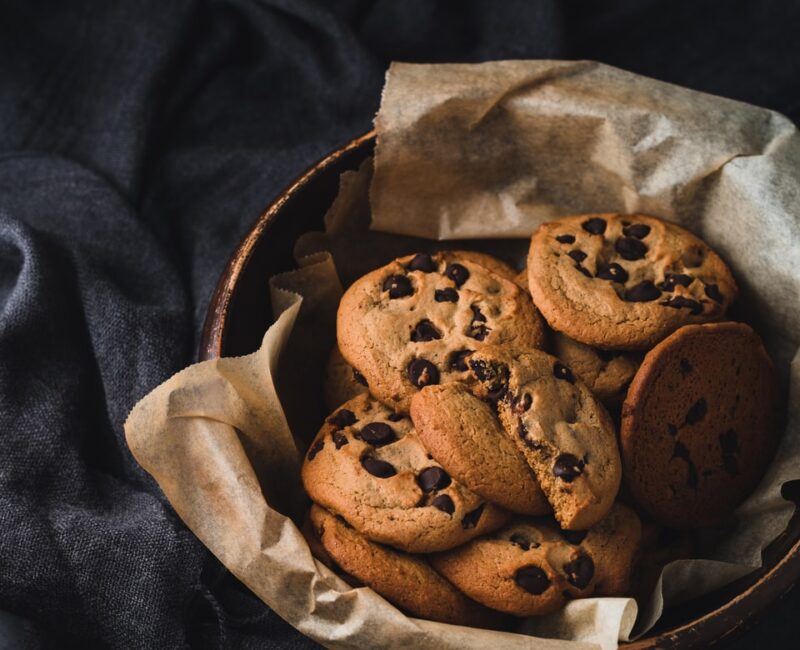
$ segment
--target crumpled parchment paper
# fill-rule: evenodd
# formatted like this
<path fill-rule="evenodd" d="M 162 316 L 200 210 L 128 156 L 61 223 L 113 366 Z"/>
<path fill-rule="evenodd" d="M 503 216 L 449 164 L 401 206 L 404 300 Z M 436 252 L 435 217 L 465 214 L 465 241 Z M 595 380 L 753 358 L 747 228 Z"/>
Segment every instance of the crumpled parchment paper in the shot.
<path fill-rule="evenodd" d="M 376 124 L 379 138 L 368 202 L 371 164 L 343 176 L 339 196 L 326 217 L 326 233 L 308 233 L 294 244 L 299 269 L 271 279 L 271 300 L 276 319 L 258 351 L 245 357 L 207 361 L 184 369 L 136 404 L 125 425 L 128 444 L 140 464 L 153 475 L 178 514 L 223 564 L 278 614 L 307 635 L 330 648 L 382 647 L 503 648 L 610 648 L 651 628 L 666 605 L 708 592 L 761 566 L 761 550 L 785 528 L 795 506 L 780 496 L 780 485 L 800 477 L 800 182 L 800 138 L 789 120 L 771 111 L 691 91 L 591 62 L 517 61 L 467 65 L 392 65 Z M 743 292 L 731 316 L 752 323 L 764 338 L 788 391 L 787 423 L 777 455 L 758 489 L 737 511 L 737 527 L 698 550 L 698 558 L 668 564 L 649 599 L 593 598 L 573 601 L 552 616 L 527 619 L 512 633 L 453 626 L 407 617 L 368 588 L 353 589 L 313 558 L 297 526 L 307 503 L 299 485 L 298 469 L 315 425 L 301 409 L 297 376 L 323 369 L 325 352 L 334 339 L 335 312 L 343 285 L 395 256 L 419 250 L 467 247 L 491 252 L 521 267 L 529 236 L 538 224 L 561 214 L 635 210 L 677 221 L 702 237 L 730 263 Z"/>

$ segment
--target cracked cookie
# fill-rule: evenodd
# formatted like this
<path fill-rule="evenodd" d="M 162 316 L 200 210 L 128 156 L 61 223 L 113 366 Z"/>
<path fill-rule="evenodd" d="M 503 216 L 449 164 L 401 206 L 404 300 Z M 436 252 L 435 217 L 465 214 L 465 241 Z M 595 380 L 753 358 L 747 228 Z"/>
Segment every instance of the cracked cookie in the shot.
<path fill-rule="evenodd" d="M 502 616 L 473 601 L 462 593 L 431 567 L 424 556 L 415 556 L 372 543 L 341 519 L 317 505 L 312 505 L 309 517 L 319 545 L 324 549 L 324 557 L 320 559 L 327 564 L 333 561 L 345 572 L 345 580 L 356 579 L 356 586 L 366 585 L 396 606 L 413 615 L 441 622 L 479 627 L 495 627 L 502 621 Z"/>
<path fill-rule="evenodd" d="M 501 348 L 496 346 L 471 353 L 466 360 L 475 394 L 495 404 L 499 418 L 507 434 L 516 444 L 535 474 L 538 482 L 561 526 L 566 529 L 585 529 L 600 521 L 609 511 L 619 488 L 621 477 L 621 464 L 614 426 L 605 408 L 563 362 L 539 350 L 522 350 L 508 346 Z"/>
<path fill-rule="evenodd" d="M 465 384 L 452 383 L 443 385 L 425 387 L 411 398 L 410 415 L 416 431 L 424 446 L 449 474 L 477 494 L 511 511 L 523 514 L 540 515 L 548 513 L 550 508 L 533 472 L 512 440 L 507 436 L 490 405 L 473 395 Z"/>
<path fill-rule="evenodd" d="M 363 394 L 346 403 L 328 417 L 306 454 L 302 470 L 302 479 L 306 491 L 312 500 L 339 515 L 370 540 L 390 545 L 409 552 L 430 552 L 448 549 L 493 530 L 507 522 L 510 515 L 455 481 L 428 453 L 418 438 L 409 419 L 397 415 L 369 395 Z"/>
<path fill-rule="evenodd" d="M 329 356 L 323 381 L 323 401 L 328 413 L 334 410 L 339 406 L 360 394 L 368 392 L 367 380 L 362 375 L 348 364 L 342 356 L 338 346 L 334 346 Z"/>
<path fill-rule="evenodd" d="M 424 386 L 464 380 L 466 373 L 463 356 L 488 345 L 512 343 L 521 348 L 539 348 L 545 339 L 543 323 L 529 296 L 514 283 L 457 254 L 444 252 L 434 255 L 421 254 L 401 258 L 360 278 L 344 294 L 337 314 L 337 339 L 344 358 L 365 377 L 374 396 L 398 412 L 408 412 L 410 397 Z"/>
<path fill-rule="evenodd" d="M 551 327 L 582 343 L 606 349 L 637 350 L 647 349 L 683 325 L 718 320 L 738 294 L 736 284 L 726 264 L 703 241 L 677 225 L 649 216 L 618 214 L 596 214 L 567 217 L 541 225 L 532 237 L 528 260 L 528 276 L 530 291 L 534 301 Z"/>
<path fill-rule="evenodd" d="M 603 520 L 587 531 L 564 531 L 550 518 L 519 518 L 501 530 L 448 552 L 432 555 L 431 562 L 437 570 L 471 598 L 494 609 L 519 616 L 543 615 L 559 609 L 568 599 L 599 595 L 618 596 L 626 593 L 641 538 L 641 526 L 637 516 L 624 506 L 617 503 Z"/>
<path fill-rule="evenodd" d="M 714 524 L 729 516 L 744 498 L 755 488 L 771 458 L 776 444 L 779 404 L 774 369 L 758 335 L 748 326 L 737 322 L 684 326 L 647 353 L 629 389 L 622 409 L 621 442 L 626 483 L 634 499 L 658 522 L 676 528 L 694 528 Z"/>

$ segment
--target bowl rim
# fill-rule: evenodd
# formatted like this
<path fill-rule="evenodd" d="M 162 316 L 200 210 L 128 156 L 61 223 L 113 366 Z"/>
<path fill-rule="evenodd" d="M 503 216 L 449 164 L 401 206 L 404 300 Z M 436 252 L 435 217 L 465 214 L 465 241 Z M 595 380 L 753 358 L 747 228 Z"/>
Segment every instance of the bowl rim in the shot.
<path fill-rule="evenodd" d="M 622 644 L 626 649 L 707 647 L 730 641 L 756 622 L 768 606 L 786 595 L 800 578 L 800 537 L 779 560 L 746 588 L 721 605 L 678 626 Z M 238 281 L 266 228 L 280 214 L 282 207 L 315 178 L 348 153 L 375 141 L 377 132 L 372 129 L 337 148 L 317 161 L 285 187 L 258 218 L 233 252 L 222 273 L 209 303 L 198 352 L 199 361 L 221 357 L 229 308 Z"/>

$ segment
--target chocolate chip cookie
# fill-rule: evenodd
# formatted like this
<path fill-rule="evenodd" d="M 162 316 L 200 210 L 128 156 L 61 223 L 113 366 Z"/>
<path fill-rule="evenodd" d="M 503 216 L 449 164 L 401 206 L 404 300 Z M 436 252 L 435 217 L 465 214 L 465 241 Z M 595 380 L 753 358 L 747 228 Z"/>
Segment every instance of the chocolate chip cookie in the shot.
<path fill-rule="evenodd" d="M 342 520 L 319 506 L 313 505 L 309 516 L 324 553 L 346 573 L 345 580 L 355 577 L 358 585 L 366 585 L 396 606 L 413 615 L 447 623 L 480 627 L 496 627 L 501 620 L 501 616 L 468 598 L 432 568 L 424 556 L 416 556 L 391 549 L 371 542 Z"/>
<path fill-rule="evenodd" d="M 714 524 L 727 517 L 756 486 L 771 459 L 777 440 L 779 400 L 774 368 L 757 334 L 746 324 L 727 322 L 683 327 L 660 343 L 647 354 L 629 389 L 622 411 L 621 441 L 626 482 L 634 499 L 658 522 L 676 528 L 695 528 Z"/>
<path fill-rule="evenodd" d="M 309 448 L 302 469 L 302 480 L 307 493 L 312 500 L 339 515 L 370 540 L 390 545 L 409 552 L 430 552 L 448 549 L 502 526 L 509 518 L 509 514 L 474 493 L 453 479 L 428 453 L 418 438 L 409 419 L 398 415 L 369 395 L 363 394 L 346 403 L 329 416 Z"/>
<path fill-rule="evenodd" d="M 543 615 L 557 610 L 569 599 L 589 596 L 593 594 L 616 596 L 626 594 L 641 535 L 641 527 L 637 516 L 625 506 L 615 505 L 606 518 L 588 531 L 562 531 L 551 518 L 519 518 L 499 531 L 451 551 L 430 556 L 432 565 L 459 589 L 478 602 L 494 609 L 519 616 Z"/>
<path fill-rule="evenodd" d="M 345 402 L 360 394 L 368 392 L 367 380 L 362 375 L 348 364 L 342 356 L 338 346 L 334 346 L 329 356 L 323 381 L 323 402 L 328 412 L 332 411 Z"/>
<path fill-rule="evenodd" d="M 374 396 L 399 412 L 407 412 L 411 395 L 425 386 L 464 380 L 466 373 L 464 355 L 488 345 L 513 343 L 522 349 L 542 346 L 544 338 L 543 323 L 529 296 L 514 283 L 473 262 L 444 251 L 433 256 L 422 254 L 401 258 L 360 278 L 345 292 L 339 307 L 337 321 L 337 339 L 344 358 L 365 377 Z"/>
<path fill-rule="evenodd" d="M 522 350 L 509 346 L 501 348 L 494 346 L 468 355 L 466 362 L 478 396 L 495 403 L 500 420 L 507 434 L 512 438 L 532 469 L 561 526 L 567 530 L 585 529 L 599 522 L 609 511 L 619 488 L 621 477 L 621 465 L 614 426 L 606 410 L 588 389 L 563 362 L 539 350 Z"/>
<path fill-rule="evenodd" d="M 639 350 L 647 349 L 683 325 L 718 320 L 737 295 L 737 287 L 728 267 L 703 241 L 676 225 L 650 216 L 618 214 L 597 214 L 568 217 L 541 225 L 533 235 L 528 260 L 529 287 L 534 301 L 551 327 L 582 343 L 606 349 Z"/>
<path fill-rule="evenodd" d="M 448 473 L 480 496 L 509 510 L 523 514 L 541 515 L 550 512 L 549 505 L 524 457 L 504 431 L 495 413 L 489 404 L 473 395 L 465 384 L 453 383 L 426 387 L 412 397 L 410 415 L 418 436 L 426 448 Z"/>

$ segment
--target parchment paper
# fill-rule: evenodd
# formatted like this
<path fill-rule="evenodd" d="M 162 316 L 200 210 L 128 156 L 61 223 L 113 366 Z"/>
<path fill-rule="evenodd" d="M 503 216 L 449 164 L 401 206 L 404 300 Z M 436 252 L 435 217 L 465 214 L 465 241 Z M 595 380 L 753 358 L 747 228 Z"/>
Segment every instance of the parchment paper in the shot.
<path fill-rule="evenodd" d="M 665 606 L 724 585 L 760 565 L 762 549 L 784 529 L 795 506 L 780 497 L 781 484 L 800 477 L 800 356 L 797 352 L 800 327 L 800 183 L 800 139 L 790 122 L 774 112 L 682 89 L 594 63 L 532 61 L 461 65 L 392 65 L 378 119 L 379 141 L 371 193 L 372 231 L 366 194 L 372 167 L 344 174 L 339 197 L 326 217 L 326 233 L 306 233 L 294 246 L 300 270 L 273 278 L 271 297 L 276 319 L 257 352 L 246 357 L 209 361 L 191 366 L 155 389 L 134 407 L 125 426 L 128 443 L 137 460 L 157 481 L 181 518 L 238 578 L 288 622 L 327 647 L 530 648 L 534 640 L 538 648 L 609 648 L 650 628 Z M 313 428 L 303 410 L 291 369 L 322 373 L 342 285 L 399 254 L 443 246 L 417 237 L 476 239 L 468 247 L 493 252 L 519 266 L 527 241 L 486 241 L 502 237 L 527 237 L 540 222 L 562 214 L 606 210 L 644 211 L 682 223 L 708 241 L 731 265 L 743 292 L 734 316 L 752 323 L 764 337 L 781 376 L 788 384 L 787 424 L 778 453 L 760 487 L 737 511 L 738 526 L 697 549 L 699 559 L 674 562 L 666 567 L 653 593 L 639 604 L 627 598 L 593 598 L 573 601 L 553 616 L 527 619 L 515 634 L 444 625 L 405 616 L 368 588 L 352 589 L 312 557 L 296 525 L 306 505 L 298 480 L 298 467 Z M 447 241 L 445 247 L 465 247 L 463 242 Z"/>

